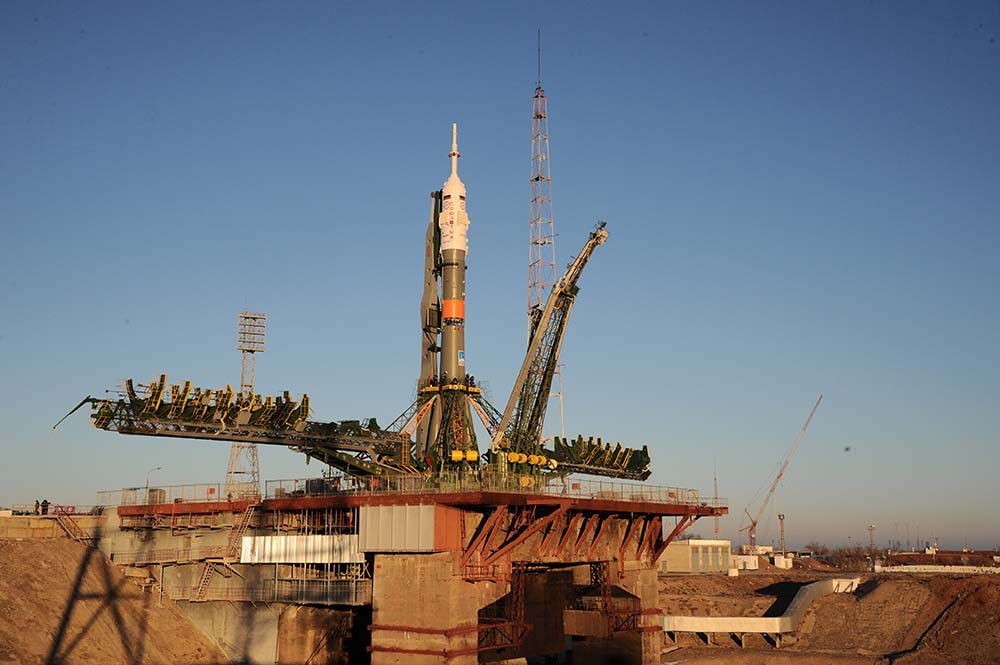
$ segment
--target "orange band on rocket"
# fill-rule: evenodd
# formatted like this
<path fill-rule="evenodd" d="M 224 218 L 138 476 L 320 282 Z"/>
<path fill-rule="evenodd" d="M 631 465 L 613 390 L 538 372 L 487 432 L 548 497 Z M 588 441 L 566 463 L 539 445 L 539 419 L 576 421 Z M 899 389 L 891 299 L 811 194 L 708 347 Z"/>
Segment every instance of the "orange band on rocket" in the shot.
<path fill-rule="evenodd" d="M 465 305 L 465 301 L 462 299 L 444 299 L 442 302 L 442 310 L 443 318 L 448 319 L 464 319 Z"/>

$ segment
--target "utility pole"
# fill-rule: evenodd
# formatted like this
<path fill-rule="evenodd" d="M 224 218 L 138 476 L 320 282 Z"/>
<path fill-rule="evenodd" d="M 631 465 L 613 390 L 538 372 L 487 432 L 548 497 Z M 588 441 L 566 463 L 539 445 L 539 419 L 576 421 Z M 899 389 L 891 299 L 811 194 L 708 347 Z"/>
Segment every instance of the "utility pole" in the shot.
<path fill-rule="evenodd" d="M 530 194 L 530 230 L 528 276 L 528 307 L 529 323 L 528 336 L 529 342 L 545 305 L 549 292 L 556 280 L 554 219 L 552 205 L 547 99 L 541 84 L 540 30 L 538 36 L 538 75 L 533 101 L 532 122 Z M 560 427 L 560 437 L 565 437 L 563 397 L 563 383 L 560 367 L 557 363 L 553 376 L 553 390 L 549 397 L 559 399 Z"/>
<path fill-rule="evenodd" d="M 782 556 L 784 557 L 786 553 L 785 542 L 785 528 L 784 524 L 785 516 L 784 514 L 779 514 L 778 517 L 780 529 L 780 544 Z"/>
<path fill-rule="evenodd" d="M 713 506 L 718 506 L 718 495 L 717 472 L 717 468 L 713 462 L 713 472 L 714 494 Z M 715 539 L 719 539 L 720 529 L 720 518 L 717 514 L 714 519 L 714 531 Z"/>

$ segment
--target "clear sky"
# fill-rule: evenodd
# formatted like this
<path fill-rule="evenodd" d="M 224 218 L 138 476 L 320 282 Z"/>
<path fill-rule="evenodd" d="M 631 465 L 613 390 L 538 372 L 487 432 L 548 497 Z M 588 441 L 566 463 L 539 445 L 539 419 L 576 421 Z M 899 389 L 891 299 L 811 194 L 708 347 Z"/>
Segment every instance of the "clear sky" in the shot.
<path fill-rule="evenodd" d="M 52 501 L 91 504 L 97 490 L 142 485 L 150 468 L 154 485 L 222 481 L 228 456 L 227 444 L 123 437 L 96 431 L 81 412 L 53 432 L 50 426 L 87 394 L 99 395 L 127 376 L 146 382 L 159 372 L 214 388 L 240 380 L 234 321 L 242 306 L 269 314 L 267 348 L 256 366 L 260 391 L 310 393 L 316 420 L 375 417 L 386 424 L 410 403 L 418 370 L 418 307 L 428 196 L 449 174 L 450 123 L 457 122 L 470 217 L 467 353 L 470 371 L 488 382 L 501 407 L 524 354 L 531 100 L 535 84 L 535 34 L 543 29 L 543 84 L 549 98 L 557 262 L 568 263 L 599 218 L 611 234 L 584 273 L 563 350 L 567 431 L 651 447 L 655 484 L 712 489 L 713 462 L 734 515 L 723 520 L 723 535 L 734 536 L 743 507 L 771 480 L 820 391 L 826 397 L 775 498 L 761 543 L 776 537 L 776 512 L 784 512 L 790 543 L 864 541 L 871 522 L 881 543 L 908 527 L 947 546 L 1000 546 L 999 407 L 1000 3 L 871 2 L 747 3 L 1 3 L 0 15 L 0 504 Z M 262 476 L 273 479 L 318 475 L 299 455 L 273 447 L 261 453 Z"/>

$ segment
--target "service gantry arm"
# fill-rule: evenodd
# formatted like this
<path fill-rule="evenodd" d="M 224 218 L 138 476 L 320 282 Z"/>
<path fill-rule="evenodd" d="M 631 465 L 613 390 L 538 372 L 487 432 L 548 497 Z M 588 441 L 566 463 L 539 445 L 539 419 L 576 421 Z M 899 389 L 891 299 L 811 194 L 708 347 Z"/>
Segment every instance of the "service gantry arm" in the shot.
<path fill-rule="evenodd" d="M 581 252 L 569 266 L 565 274 L 553 287 L 543 309 L 532 312 L 532 333 L 529 347 L 512 390 L 491 447 L 494 451 L 535 452 L 538 448 L 554 375 L 567 322 L 578 291 L 577 283 L 582 272 L 597 246 L 603 244 L 608 236 L 604 222 L 600 222 L 589 237 Z"/>
<path fill-rule="evenodd" d="M 309 457 L 355 475 L 377 475 L 414 472 L 408 464 L 412 430 L 410 421 L 399 422 L 397 427 L 381 429 L 373 418 L 364 421 L 316 422 L 308 419 L 311 413 L 309 395 L 304 395 L 297 402 L 287 391 L 281 396 L 236 393 L 231 386 L 218 390 L 193 387 L 190 381 L 168 385 L 166 374 L 161 374 L 158 379 L 146 385 L 134 385 L 130 378 L 115 398 L 85 398 L 69 415 L 87 404 L 91 404 L 93 424 L 98 428 L 121 434 L 281 445 L 304 453 Z"/>

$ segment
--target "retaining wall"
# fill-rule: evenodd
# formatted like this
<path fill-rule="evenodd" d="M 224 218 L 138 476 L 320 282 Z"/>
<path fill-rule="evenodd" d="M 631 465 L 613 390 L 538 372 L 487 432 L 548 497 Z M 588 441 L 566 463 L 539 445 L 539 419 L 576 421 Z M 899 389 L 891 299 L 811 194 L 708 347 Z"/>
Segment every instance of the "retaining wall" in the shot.
<path fill-rule="evenodd" d="M 671 632 L 725 633 L 754 633 L 771 634 L 786 633 L 795 631 L 812 602 L 821 597 L 833 593 L 853 592 L 860 582 L 860 578 L 833 578 L 812 583 L 800 589 L 783 615 L 776 617 L 702 617 L 667 615 L 663 617 L 663 630 Z"/>
<path fill-rule="evenodd" d="M 20 516 L 0 517 L 0 539 L 28 539 L 66 537 L 66 533 L 59 524 L 54 515 L 38 516 L 28 515 L 30 516 Z M 75 515 L 73 519 L 85 530 L 92 533 L 94 528 L 104 519 L 100 516 L 82 515 Z"/>

